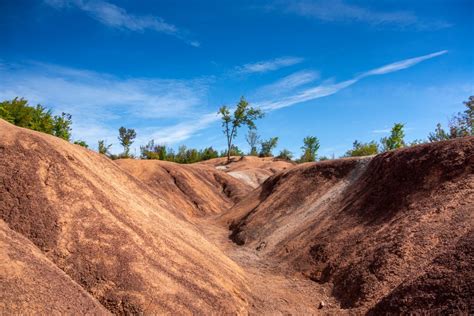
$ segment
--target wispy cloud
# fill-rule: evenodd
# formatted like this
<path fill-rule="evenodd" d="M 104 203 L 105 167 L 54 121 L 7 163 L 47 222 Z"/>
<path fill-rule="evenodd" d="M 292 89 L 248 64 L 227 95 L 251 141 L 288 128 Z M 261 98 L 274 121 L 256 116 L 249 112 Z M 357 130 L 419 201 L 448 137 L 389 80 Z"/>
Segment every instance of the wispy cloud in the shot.
<path fill-rule="evenodd" d="M 363 73 L 357 76 L 352 79 L 336 83 L 324 83 L 313 87 L 307 88 L 285 97 L 274 100 L 266 100 L 259 103 L 259 106 L 263 109 L 268 111 L 277 109 L 320 98 L 332 95 L 356 83 L 362 79 L 370 76 L 386 74 L 411 67 L 421 62 L 447 53 L 447 50 L 441 51 L 426 55 L 395 62 Z"/>
<path fill-rule="evenodd" d="M 111 135 L 110 126 L 132 122 L 142 125 L 151 125 L 158 129 L 163 128 L 156 126 L 156 119 L 187 121 L 194 121 L 196 117 L 207 105 L 206 100 L 209 82 L 205 79 L 186 80 L 151 78 L 122 78 L 112 75 L 54 65 L 38 63 L 27 63 L 25 64 L 5 64 L 0 70 L 0 100 L 11 99 L 17 96 L 24 97 L 32 104 L 40 103 L 52 108 L 57 112 L 63 111 L 72 114 L 74 123 L 73 136 L 95 143 L 98 137 L 109 139 L 107 135 Z M 116 142 L 115 138 L 110 138 L 110 142 Z M 189 125 L 196 128 L 203 125 Z M 166 131 L 166 126 L 161 130 Z"/>
<path fill-rule="evenodd" d="M 266 85 L 259 88 L 256 93 L 257 96 L 276 96 L 285 94 L 314 81 L 320 78 L 319 72 L 308 70 L 304 70 L 289 75 L 271 84 Z"/>
<path fill-rule="evenodd" d="M 296 0 L 294 1 L 276 1 L 271 5 L 264 6 L 264 9 L 268 11 L 273 10 L 279 10 L 284 12 L 317 19 L 324 22 L 361 23 L 378 26 L 415 27 L 421 29 L 438 29 L 452 26 L 444 21 L 429 21 L 420 18 L 412 12 L 408 11 L 383 11 L 348 3 L 342 0 Z"/>
<path fill-rule="evenodd" d="M 207 83 L 206 79 L 186 80 L 151 78 L 121 78 L 107 74 L 40 63 L 28 63 L 30 64 L 12 65 L 7 68 L 0 69 L 3 78 L 0 90 L 0 97 L 6 98 L 8 93 L 28 97 L 31 101 L 64 107 L 83 113 L 87 110 L 94 110 L 102 115 L 106 112 L 113 113 L 119 111 L 126 114 L 144 118 L 159 118 L 174 117 L 185 115 L 191 108 L 202 104 L 203 97 L 207 94 Z"/>
<path fill-rule="evenodd" d="M 0 100 L 23 96 L 33 104 L 40 103 L 52 107 L 57 111 L 64 111 L 73 114 L 74 123 L 73 136 L 95 144 L 98 139 L 105 139 L 110 143 L 116 143 L 116 129 L 110 122 L 117 124 L 125 124 L 129 122 L 142 123 L 137 129 L 138 135 L 136 147 L 154 138 L 157 143 L 175 144 L 196 135 L 195 134 L 220 120 L 214 111 L 202 109 L 207 105 L 205 101 L 209 83 L 205 80 L 177 80 L 130 78 L 125 79 L 110 75 L 90 71 L 44 64 L 12 65 L 4 62 L 0 70 Z M 298 72 L 274 82 L 273 87 L 279 87 L 286 94 L 274 96 L 254 104 L 267 111 L 271 111 L 334 94 L 369 76 L 386 74 L 411 67 L 423 61 L 443 55 L 447 51 L 441 51 L 435 53 L 399 61 L 365 72 L 351 79 L 335 83 L 327 81 L 315 86 L 306 87 L 312 82 L 318 79 L 318 73 L 309 71 Z M 158 118 L 173 119 L 175 123 L 164 125 L 153 120 Z M 271 84 L 261 89 L 271 89 Z"/>
<path fill-rule="evenodd" d="M 167 144 L 173 144 L 178 143 L 187 139 L 195 135 L 195 133 L 208 127 L 213 123 L 219 121 L 220 119 L 217 112 L 213 112 L 201 115 L 193 119 L 190 119 L 168 127 L 161 128 L 157 131 L 154 131 L 150 133 L 145 133 L 142 137 L 143 141 L 153 139 L 158 143 Z"/>
<path fill-rule="evenodd" d="M 190 40 L 185 37 L 184 32 L 174 25 L 166 22 L 160 17 L 149 15 L 134 15 L 129 13 L 124 9 L 109 2 L 98 0 L 45 0 L 45 3 L 57 9 L 72 8 L 70 7 L 77 8 L 85 12 L 101 23 L 110 27 L 142 32 L 143 31 L 150 30 L 163 33 L 174 36 L 186 42 L 190 45 L 198 48 L 201 44 L 195 40 Z"/>
<path fill-rule="evenodd" d="M 262 61 L 254 63 L 245 64 L 236 68 L 237 73 L 245 74 L 258 73 L 263 73 L 276 70 L 301 63 L 305 59 L 298 57 L 283 57 L 277 58 L 272 60 Z"/>
<path fill-rule="evenodd" d="M 397 71 L 411 67 L 423 61 L 439 56 L 446 54 L 449 51 L 444 50 L 430 54 L 418 57 L 408 59 L 393 63 L 366 72 L 360 76 L 360 78 L 373 75 L 379 75 Z"/>

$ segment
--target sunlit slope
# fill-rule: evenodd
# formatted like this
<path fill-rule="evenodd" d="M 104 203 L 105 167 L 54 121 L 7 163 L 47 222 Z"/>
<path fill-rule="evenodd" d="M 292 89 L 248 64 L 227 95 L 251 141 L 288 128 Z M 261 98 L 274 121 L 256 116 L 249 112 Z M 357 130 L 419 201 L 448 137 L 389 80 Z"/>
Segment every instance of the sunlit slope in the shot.
<path fill-rule="evenodd" d="M 219 214 L 225 211 L 236 203 L 244 198 L 253 188 L 225 173 L 212 167 L 200 164 L 196 164 L 184 165 L 166 161 L 152 160 L 121 159 L 116 161 L 118 165 L 143 182 L 160 197 L 172 204 L 178 209 L 177 215 L 190 220 L 211 215 Z"/>
<path fill-rule="evenodd" d="M 46 257 L 110 311 L 116 313 L 201 313 L 205 312 L 234 313 L 243 311 L 247 305 L 243 271 L 217 248 L 204 239 L 192 226 L 174 215 L 179 212 L 179 205 L 174 205 L 159 196 L 106 157 L 51 136 L 16 127 L 0 119 L 0 216 L 11 229 L 31 241 Z"/>

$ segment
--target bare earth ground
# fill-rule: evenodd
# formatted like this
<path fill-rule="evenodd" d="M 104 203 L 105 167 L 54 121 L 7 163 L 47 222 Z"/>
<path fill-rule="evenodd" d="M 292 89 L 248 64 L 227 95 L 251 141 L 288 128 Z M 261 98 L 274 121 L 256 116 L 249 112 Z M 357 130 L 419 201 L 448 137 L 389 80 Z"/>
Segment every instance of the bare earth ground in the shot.
<path fill-rule="evenodd" d="M 438 314 L 467 314 L 474 312 L 474 224 L 474 137 L 418 146 L 370 157 L 346 159 L 298 165 L 270 158 L 234 157 L 229 165 L 222 158 L 191 165 L 181 165 L 159 161 L 122 160 L 114 162 L 93 152 L 51 136 L 15 127 L 0 120 L 0 314 L 22 313 L 75 314 L 162 314 L 395 314 L 411 312 Z"/>

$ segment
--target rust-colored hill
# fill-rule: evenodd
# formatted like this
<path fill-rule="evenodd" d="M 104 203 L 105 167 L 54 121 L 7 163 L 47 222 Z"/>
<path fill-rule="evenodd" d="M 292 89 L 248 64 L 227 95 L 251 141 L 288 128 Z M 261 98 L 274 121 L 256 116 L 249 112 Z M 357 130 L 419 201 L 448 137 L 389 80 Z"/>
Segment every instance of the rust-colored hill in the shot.
<path fill-rule="evenodd" d="M 174 205 L 178 210 L 178 215 L 183 215 L 186 219 L 191 220 L 196 217 L 201 217 L 211 215 L 219 214 L 226 210 L 245 197 L 252 189 L 250 186 L 221 171 L 210 166 L 198 164 L 186 165 L 182 165 L 166 161 L 152 160 L 144 160 L 122 159 L 115 162 L 131 174 L 145 183 L 154 191 L 156 195 Z"/>
<path fill-rule="evenodd" d="M 24 290 L 24 296 L 11 297 L 6 291 L 11 281 L 2 277 L 1 284 L 3 301 L 1 313 L 12 311 L 39 313 L 54 309 L 54 304 L 64 304 L 63 309 L 55 309 L 57 314 L 74 304 L 73 312 L 100 311 L 91 298 L 76 288 L 77 284 L 113 313 L 231 313 L 242 312 L 248 306 L 245 276 L 241 268 L 210 243 L 191 225 L 175 216 L 180 211 L 177 205 L 170 204 L 107 158 L 76 145 L 72 145 L 58 138 L 16 127 L 0 119 L 0 216 L 9 228 L 25 238 L 11 237 L 12 233 L 1 233 L 3 247 L 7 247 L 9 253 L 3 264 L 9 276 L 20 265 L 28 266 L 18 273 L 18 293 Z M 35 297 L 30 309 L 20 307 L 28 305 L 27 301 L 18 302 L 23 297 Z M 77 297 L 66 304 L 73 291 L 77 292 Z M 40 299 L 45 306 L 36 307 Z M 2 222 L 2 231 L 9 231 Z M 53 278 L 46 287 L 48 277 Z M 22 253 L 22 260 L 15 258 Z M 59 287 L 48 291 L 48 287 Z M 33 243 L 37 250 L 31 250 Z M 53 269 L 51 262 L 59 269 Z M 39 273 L 41 278 L 34 280 Z"/>
<path fill-rule="evenodd" d="M 227 162 L 227 158 L 218 158 L 205 161 L 198 163 L 205 165 L 212 166 L 217 169 L 225 172 L 244 183 L 254 188 L 258 187 L 267 179 L 271 176 L 280 171 L 293 167 L 295 163 L 270 157 L 261 158 L 253 156 L 245 156 L 241 157 L 237 156 L 232 156 L 230 162 Z"/>
<path fill-rule="evenodd" d="M 8 228 L 4 222 L 0 220 L 0 312 L 5 315 L 36 314 L 84 314 L 105 315 L 109 312 L 96 300 L 42 254 L 29 240 Z"/>
<path fill-rule="evenodd" d="M 51 136 L 16 127 L 0 120 L 0 314 L 228 314 L 397 314 L 404 313 L 439 314 L 467 314 L 474 310 L 474 254 L 474 137 L 412 147 L 365 158 L 352 158 L 297 165 L 269 158 L 234 157 L 230 163 L 221 158 L 190 165 L 181 165 L 162 161 L 112 160 L 91 151 Z"/>
<path fill-rule="evenodd" d="M 452 314 L 472 312 L 474 307 L 473 235 L 474 221 L 474 137 L 423 145 L 385 153 L 372 158 L 346 159 L 301 165 L 273 176 L 227 213 L 221 216 L 220 221 L 230 224 L 232 240 L 256 253 L 262 261 L 271 263 L 284 271 L 299 271 L 315 282 L 330 287 L 331 293 L 339 302 L 342 308 L 362 312 L 369 310 L 374 314 L 413 312 Z"/>

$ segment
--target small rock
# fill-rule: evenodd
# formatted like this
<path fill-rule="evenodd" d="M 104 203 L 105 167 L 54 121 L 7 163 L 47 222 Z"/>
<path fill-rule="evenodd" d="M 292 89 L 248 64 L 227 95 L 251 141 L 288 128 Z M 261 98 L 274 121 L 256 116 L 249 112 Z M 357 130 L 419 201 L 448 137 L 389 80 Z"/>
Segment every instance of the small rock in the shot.
<path fill-rule="evenodd" d="M 319 307 L 317 308 L 321 309 L 324 308 L 325 304 L 326 305 L 324 301 L 322 301 L 319 303 Z"/>
<path fill-rule="evenodd" d="M 265 248 L 266 244 L 266 242 L 264 241 L 260 243 L 256 249 L 258 251 L 263 250 Z"/>

